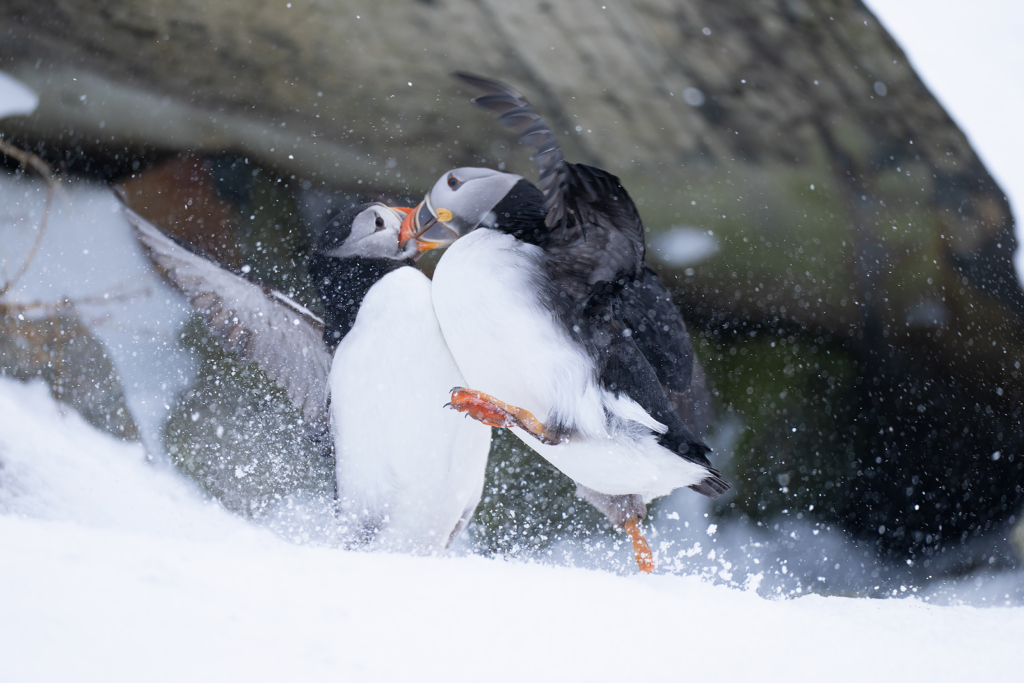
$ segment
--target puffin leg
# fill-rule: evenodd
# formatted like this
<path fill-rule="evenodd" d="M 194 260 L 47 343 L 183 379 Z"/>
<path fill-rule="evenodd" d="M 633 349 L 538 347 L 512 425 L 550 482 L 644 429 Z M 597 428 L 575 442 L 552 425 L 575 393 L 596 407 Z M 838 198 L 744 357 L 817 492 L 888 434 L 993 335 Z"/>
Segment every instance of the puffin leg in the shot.
<path fill-rule="evenodd" d="M 627 520 L 623 525 L 624 529 L 630 536 L 633 546 L 636 561 L 640 572 L 651 573 L 655 567 L 652 554 L 646 540 L 640 531 L 639 520 L 635 517 Z"/>
<path fill-rule="evenodd" d="M 545 427 L 530 411 L 508 404 L 480 391 L 458 387 L 452 390 L 450 406 L 458 412 L 462 412 L 487 425 L 497 427 L 520 427 L 542 442 L 551 445 L 556 445 L 560 442 L 549 435 Z"/>

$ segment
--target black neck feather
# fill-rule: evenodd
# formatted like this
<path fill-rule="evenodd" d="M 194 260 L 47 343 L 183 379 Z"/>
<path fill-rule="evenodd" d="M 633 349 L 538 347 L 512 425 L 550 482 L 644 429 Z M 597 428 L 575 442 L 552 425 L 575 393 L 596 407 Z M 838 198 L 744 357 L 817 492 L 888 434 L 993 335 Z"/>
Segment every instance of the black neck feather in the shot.
<path fill-rule="evenodd" d="M 324 342 L 332 352 L 351 329 L 363 300 L 370 288 L 388 273 L 403 267 L 413 266 L 412 260 L 398 260 L 386 258 L 353 257 L 339 258 L 316 254 L 310 260 L 309 273 L 319 292 L 325 315 Z"/>
<path fill-rule="evenodd" d="M 545 224 L 544 196 L 539 189 L 527 180 L 521 179 L 493 209 L 495 216 L 494 222 L 490 227 L 509 234 L 526 243 L 542 246 L 546 243 L 551 232 Z"/>

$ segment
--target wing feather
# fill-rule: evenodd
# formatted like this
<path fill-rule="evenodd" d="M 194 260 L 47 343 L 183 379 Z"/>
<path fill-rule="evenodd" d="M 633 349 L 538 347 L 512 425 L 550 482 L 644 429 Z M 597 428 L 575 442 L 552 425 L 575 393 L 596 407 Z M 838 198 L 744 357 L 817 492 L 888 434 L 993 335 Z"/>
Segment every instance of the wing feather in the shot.
<path fill-rule="evenodd" d="M 211 259 L 197 253 L 164 232 L 132 210 L 124 206 L 124 212 L 153 261 L 202 316 L 208 329 L 221 340 L 222 346 L 245 362 L 256 362 L 270 378 L 285 390 L 294 406 L 300 410 L 311 427 L 321 426 L 327 419 L 328 385 L 331 357 L 323 340 L 323 320 L 285 295 L 230 271 Z"/>
<path fill-rule="evenodd" d="M 485 94 L 472 100 L 478 106 L 499 113 L 499 122 L 520 134 L 520 141 L 535 150 L 534 159 L 540 170 L 538 186 L 545 195 L 546 223 L 549 228 L 559 224 L 564 227 L 567 218 L 566 201 L 571 163 L 567 163 L 556 137 L 550 127 L 519 92 L 507 85 L 498 81 L 463 72 L 454 72 L 452 76 Z"/>
<path fill-rule="evenodd" d="M 565 265 L 567 279 L 575 278 L 580 285 L 593 285 L 601 281 L 614 281 L 625 275 L 632 275 L 643 266 L 645 251 L 643 224 L 635 205 L 616 176 L 594 167 L 567 162 L 552 129 L 518 91 L 501 82 L 462 72 L 455 72 L 453 77 L 484 93 L 472 101 L 478 106 L 498 113 L 499 121 L 519 134 L 521 143 L 535 149 L 534 159 L 539 169 L 539 188 L 545 196 L 546 224 L 552 231 L 551 240 L 545 248 L 554 258 L 556 266 Z"/>

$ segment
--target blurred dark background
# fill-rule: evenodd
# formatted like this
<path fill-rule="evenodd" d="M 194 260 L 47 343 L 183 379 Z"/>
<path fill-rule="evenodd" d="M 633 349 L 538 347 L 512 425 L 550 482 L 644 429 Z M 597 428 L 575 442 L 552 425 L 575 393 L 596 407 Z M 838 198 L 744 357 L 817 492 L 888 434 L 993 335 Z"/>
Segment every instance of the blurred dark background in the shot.
<path fill-rule="evenodd" d="M 263 279 L 314 306 L 303 272 L 309 248 L 330 207 L 353 200 L 417 201 L 441 172 L 457 166 L 486 164 L 535 178 L 528 155 L 446 75 L 459 68 L 514 83 L 556 127 L 570 160 L 592 163 L 619 175 L 637 203 L 649 232 L 648 262 L 667 280 L 690 327 L 703 369 L 702 424 L 735 491 L 713 507 L 718 519 L 755 524 L 793 513 L 841 528 L 890 559 L 923 558 L 979 542 L 1002 547 L 1022 507 L 1024 432 L 1021 425 L 1024 296 L 1011 262 L 1016 244 L 1009 204 L 960 131 L 915 74 L 900 48 L 858 0 L 683 0 L 634 2 L 437 0 L 382 2 L 138 0 L 7 0 L 0 21 L 0 67 L 41 95 L 34 115 L 0 120 L 0 134 L 66 174 L 120 184 L 139 212 L 233 265 L 249 264 Z M 210 379 L 232 363 L 193 323 L 182 339 L 207 368 L 175 406 L 164 436 L 171 458 L 232 509 L 256 516 L 264 500 L 295 487 L 322 493 L 331 474 L 288 429 L 289 415 L 257 369 L 237 369 L 228 388 Z M 542 546 L 559 533 L 597 528 L 602 522 L 573 497 L 570 483 L 505 435 L 498 435 L 474 539 L 495 552 Z M 242 496 L 230 473 L 247 462 L 252 429 L 269 421 L 291 461 L 274 473 L 276 486 Z M 113 387 L 106 402 L 123 417 L 96 416 L 93 421 L 129 438 L 134 432 Z M 238 437 L 214 448 L 208 435 L 226 422 Z M 40 373 L 6 352 L 4 372 Z"/>

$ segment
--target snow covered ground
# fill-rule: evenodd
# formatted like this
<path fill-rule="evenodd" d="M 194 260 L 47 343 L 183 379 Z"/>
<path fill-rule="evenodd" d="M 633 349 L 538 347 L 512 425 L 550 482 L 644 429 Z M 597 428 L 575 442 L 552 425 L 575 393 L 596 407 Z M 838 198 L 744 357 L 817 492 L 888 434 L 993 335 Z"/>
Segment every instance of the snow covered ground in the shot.
<path fill-rule="evenodd" d="M 590 569 L 464 556 L 436 558 L 341 551 L 328 545 L 295 545 L 248 523 L 203 498 L 175 469 L 147 462 L 143 449 L 98 432 L 74 413 L 63 414 L 44 386 L 1 379 L 0 394 L 0 679 L 7 681 L 311 680 L 315 675 L 337 680 L 673 680 L 960 680 L 1017 681 L 1020 674 L 1017 648 L 1024 639 L 1024 607 L 941 606 L 903 592 L 900 599 L 863 599 L 818 595 L 767 600 L 752 589 L 732 588 L 695 575 L 624 576 Z"/>
<path fill-rule="evenodd" d="M 1017 244 L 1024 244 L 1024 231 L 1020 219 L 1024 204 L 1024 139 L 1020 129 L 1024 118 L 1024 4 L 1013 0 L 864 0 L 867 5 L 901 46 L 920 77 L 969 139 L 975 151 L 1008 197 L 1016 220 Z M 1024 277 L 1024 250 L 1018 248 L 1015 260 L 1019 277 Z"/>

